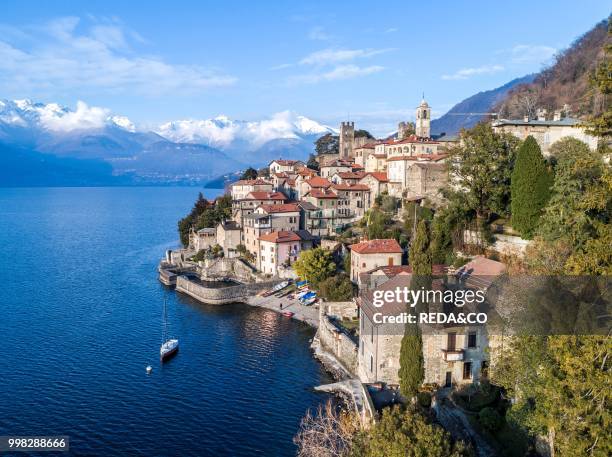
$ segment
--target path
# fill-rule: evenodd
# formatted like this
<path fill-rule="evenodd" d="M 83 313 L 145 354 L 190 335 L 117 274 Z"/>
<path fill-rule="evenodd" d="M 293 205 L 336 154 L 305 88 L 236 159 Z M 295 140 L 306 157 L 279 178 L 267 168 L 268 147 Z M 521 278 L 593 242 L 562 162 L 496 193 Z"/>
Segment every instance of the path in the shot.
<path fill-rule="evenodd" d="M 248 304 L 272 310 L 278 312 L 290 311 L 294 313 L 292 318 L 298 320 L 305 322 L 313 327 L 317 328 L 319 321 L 319 312 L 318 305 L 305 306 L 299 303 L 298 298 L 290 299 L 287 296 L 278 298 L 273 295 L 267 297 L 257 296 L 249 297 Z M 280 308 L 280 303 L 284 304 L 282 310 Z"/>
<path fill-rule="evenodd" d="M 441 389 L 436 395 L 436 404 L 434 408 L 436 412 L 437 419 L 446 430 L 456 439 L 460 439 L 473 444 L 477 457 L 489 457 L 497 455 L 495 451 L 483 437 L 473 429 L 465 413 L 455 406 L 453 402 L 448 398 L 448 393 L 445 389 Z"/>

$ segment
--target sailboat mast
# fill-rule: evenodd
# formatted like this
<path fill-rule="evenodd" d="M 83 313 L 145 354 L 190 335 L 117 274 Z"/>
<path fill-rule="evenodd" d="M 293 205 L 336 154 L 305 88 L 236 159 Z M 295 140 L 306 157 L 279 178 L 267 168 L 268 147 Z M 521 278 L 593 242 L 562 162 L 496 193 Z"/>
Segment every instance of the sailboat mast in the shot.
<path fill-rule="evenodd" d="M 163 329 L 162 340 L 162 344 L 166 342 L 167 338 L 167 298 L 166 293 L 164 293 L 163 312 Z"/>

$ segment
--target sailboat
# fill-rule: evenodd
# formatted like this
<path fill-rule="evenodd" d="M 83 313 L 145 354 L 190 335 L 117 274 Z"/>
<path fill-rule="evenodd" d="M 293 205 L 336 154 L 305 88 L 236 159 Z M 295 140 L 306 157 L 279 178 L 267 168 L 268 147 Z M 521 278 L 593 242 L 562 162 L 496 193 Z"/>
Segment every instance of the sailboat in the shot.
<path fill-rule="evenodd" d="M 160 360 L 162 363 L 168 360 L 174 356 L 178 351 L 179 347 L 179 343 L 178 339 L 168 338 L 168 333 L 167 329 L 168 325 L 167 320 L 167 305 L 166 298 L 164 295 L 163 318 L 163 327 L 162 344 L 160 348 Z"/>

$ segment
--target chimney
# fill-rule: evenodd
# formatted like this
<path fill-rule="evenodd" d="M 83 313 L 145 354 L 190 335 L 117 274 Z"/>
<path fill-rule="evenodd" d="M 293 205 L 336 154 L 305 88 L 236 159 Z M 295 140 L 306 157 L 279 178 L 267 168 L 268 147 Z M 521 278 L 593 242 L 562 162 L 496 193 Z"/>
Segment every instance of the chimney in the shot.
<path fill-rule="evenodd" d="M 537 112 L 537 120 L 540 121 L 545 121 L 547 112 L 546 109 L 538 109 Z"/>

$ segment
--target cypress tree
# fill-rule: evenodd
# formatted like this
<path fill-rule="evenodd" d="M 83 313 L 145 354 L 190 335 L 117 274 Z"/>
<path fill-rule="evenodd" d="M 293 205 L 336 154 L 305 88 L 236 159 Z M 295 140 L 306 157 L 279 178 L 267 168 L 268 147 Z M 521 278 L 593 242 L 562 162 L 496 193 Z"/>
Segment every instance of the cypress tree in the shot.
<path fill-rule="evenodd" d="M 418 324 L 407 323 L 401 345 L 399 377 L 400 381 L 400 391 L 405 398 L 413 398 L 424 381 L 424 363 L 421 334 Z M 430 242 L 427 221 L 421 220 L 418 225 L 416 235 L 410 246 L 410 260 L 412 271 L 411 289 L 429 288 L 431 284 L 432 263 L 429 246 Z M 423 304 L 417 303 L 413 309 L 408 305 L 408 312 L 419 312 Z"/>
<path fill-rule="evenodd" d="M 528 136 L 518 150 L 511 179 L 511 201 L 512 227 L 521 233 L 523 237 L 528 239 L 532 238 L 543 210 L 550 196 L 550 187 L 552 183 L 552 177 L 542 155 L 540 147 L 532 136 Z"/>

